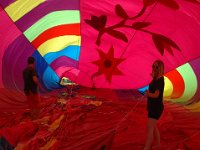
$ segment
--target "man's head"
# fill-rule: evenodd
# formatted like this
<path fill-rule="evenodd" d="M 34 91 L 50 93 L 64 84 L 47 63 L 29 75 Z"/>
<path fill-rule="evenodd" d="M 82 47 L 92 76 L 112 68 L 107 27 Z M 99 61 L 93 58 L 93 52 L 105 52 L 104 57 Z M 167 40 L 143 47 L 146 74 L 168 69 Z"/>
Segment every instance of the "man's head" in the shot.
<path fill-rule="evenodd" d="M 31 56 L 27 58 L 29 59 L 27 60 L 28 64 L 34 64 L 35 60 L 34 57 Z"/>

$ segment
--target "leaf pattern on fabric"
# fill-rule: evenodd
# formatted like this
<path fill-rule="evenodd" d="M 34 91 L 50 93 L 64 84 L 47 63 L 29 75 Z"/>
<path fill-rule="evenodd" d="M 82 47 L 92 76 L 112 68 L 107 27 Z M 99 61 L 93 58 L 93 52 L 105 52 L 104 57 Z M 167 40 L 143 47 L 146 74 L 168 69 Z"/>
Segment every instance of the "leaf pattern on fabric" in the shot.
<path fill-rule="evenodd" d="M 120 17 L 123 18 L 127 19 L 125 18 L 129 18 L 129 17 L 125 11 L 122 7 L 122 6 L 118 4 L 119 5 L 116 5 L 115 10 L 116 14 Z"/>
<path fill-rule="evenodd" d="M 108 30 L 107 33 L 110 34 L 110 35 L 115 37 L 115 38 L 123 40 L 124 42 L 128 42 L 128 40 L 126 36 L 124 36 L 126 35 L 121 32 L 116 30 Z"/>
<path fill-rule="evenodd" d="M 139 30 L 137 29 L 141 29 L 149 26 L 150 25 L 152 24 L 149 22 L 134 22 L 132 25 L 133 28 Z"/>
<path fill-rule="evenodd" d="M 105 27 L 107 20 L 107 16 L 106 15 L 102 15 L 98 17 L 93 15 L 91 16 L 91 20 L 85 19 L 85 22 L 91 26 L 95 29 L 99 31 L 101 29 Z"/>
<path fill-rule="evenodd" d="M 181 51 L 177 44 L 170 39 L 162 35 L 158 34 L 154 34 L 153 33 L 152 38 L 157 49 L 161 55 L 164 55 L 164 49 L 166 49 L 172 56 L 173 54 L 173 52 L 171 48 L 172 47 L 180 51 Z"/>

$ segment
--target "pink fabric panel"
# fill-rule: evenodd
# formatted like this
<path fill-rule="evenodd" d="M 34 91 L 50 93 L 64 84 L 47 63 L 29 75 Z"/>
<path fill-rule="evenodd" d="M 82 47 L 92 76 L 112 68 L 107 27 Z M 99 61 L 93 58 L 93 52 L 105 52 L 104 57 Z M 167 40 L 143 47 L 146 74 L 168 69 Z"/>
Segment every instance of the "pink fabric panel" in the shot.
<path fill-rule="evenodd" d="M 17 27 L 13 23 L 4 11 L 0 9 L 0 16 L 1 20 L 0 25 L 0 42 L 1 40 L 0 49 L 0 60 L 2 60 L 4 53 L 5 52 L 7 47 L 19 36 L 21 35 L 21 33 Z M 5 87 L 3 86 L 2 77 L 2 71 L 3 73 L 2 66 L 2 61 L 0 61 L 0 88 Z"/>
<path fill-rule="evenodd" d="M 67 74 L 72 74 L 71 77 L 72 79 L 78 76 L 79 72 L 80 71 L 75 68 L 69 67 L 60 67 L 56 69 L 55 72 L 60 78 L 61 78 Z M 67 75 L 66 77 L 68 77 Z"/>
<path fill-rule="evenodd" d="M 199 56 L 200 56 L 200 47 L 198 35 L 200 34 L 199 20 L 200 14 L 199 4 L 186 1 L 176 1 L 180 8 L 173 8 L 171 4 L 163 4 L 163 1 L 148 6 L 144 13 L 136 19 L 134 20 L 127 19 L 125 25 L 131 26 L 133 23 L 142 22 L 144 26 L 136 27 L 141 29 L 122 27 L 112 28 L 124 34 L 127 38 L 127 42 L 122 40 L 122 36 L 118 39 L 106 32 L 101 36 L 101 42 L 98 46 L 96 43 L 99 32 L 85 21 L 88 20 L 93 23 L 100 24 L 105 21 L 99 16 L 104 15 L 108 17 L 104 28 L 107 28 L 117 24 L 123 20 L 123 18 L 118 16 L 115 12 L 115 8 L 118 3 L 128 15 L 130 17 L 136 16 L 143 7 L 143 0 L 137 0 L 134 1 L 130 0 L 123 1 L 119 0 L 114 1 L 110 0 L 104 2 L 100 1 L 84 0 L 86 1 L 81 1 L 81 28 L 82 41 L 81 45 L 80 68 L 84 80 L 78 81 L 82 84 L 88 86 L 92 86 L 92 77 L 98 72 L 98 75 L 93 78 L 96 87 L 107 88 L 139 88 L 148 84 L 151 79 L 150 72 L 151 74 L 151 64 L 157 59 L 163 60 L 165 64 L 165 72 L 167 72 Z M 120 61 L 120 59 L 125 59 L 117 64 L 111 72 L 99 72 L 100 65 L 98 66 L 91 62 L 101 60 L 98 49 L 106 55 L 113 45 L 114 51 L 110 58 L 114 58 Z M 160 52 L 158 48 L 156 48 L 155 43 L 152 38 L 154 34 L 156 36 L 158 47 L 161 43 L 165 46 L 164 53 Z M 91 21 L 91 15 L 96 16 L 96 20 Z M 107 77 L 111 78 L 109 83 Z M 102 65 L 104 65 L 103 60 Z"/>

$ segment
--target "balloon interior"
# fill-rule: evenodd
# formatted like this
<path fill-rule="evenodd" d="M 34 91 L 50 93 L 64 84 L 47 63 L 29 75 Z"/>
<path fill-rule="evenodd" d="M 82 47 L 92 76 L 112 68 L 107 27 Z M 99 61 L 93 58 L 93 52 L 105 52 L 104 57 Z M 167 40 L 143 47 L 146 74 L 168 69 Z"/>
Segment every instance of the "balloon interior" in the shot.
<path fill-rule="evenodd" d="M 180 150 L 198 150 L 200 146 L 199 140 L 200 136 L 200 45 L 199 41 L 200 29 L 200 0 L 101 0 L 97 1 L 89 0 L 39 0 L 35 1 L 13 0 L 0 0 L 0 129 L 0 147 L 21 150 L 39 149 L 96 150 L 110 149 L 115 150 L 122 149 L 127 150 L 131 149 L 138 150 L 144 147 L 146 136 L 147 113 L 146 108 L 146 96 L 143 95 L 152 79 L 151 72 L 154 60 L 162 60 L 165 66 L 164 71 L 165 86 L 164 91 L 164 112 L 158 123 L 161 136 L 161 149 Z M 22 73 L 27 64 L 27 59 L 30 55 L 35 58 L 35 67 L 39 81 L 46 92 L 39 90 L 40 100 L 40 108 L 39 119 L 30 120 L 30 111 L 24 91 L 24 83 Z"/>

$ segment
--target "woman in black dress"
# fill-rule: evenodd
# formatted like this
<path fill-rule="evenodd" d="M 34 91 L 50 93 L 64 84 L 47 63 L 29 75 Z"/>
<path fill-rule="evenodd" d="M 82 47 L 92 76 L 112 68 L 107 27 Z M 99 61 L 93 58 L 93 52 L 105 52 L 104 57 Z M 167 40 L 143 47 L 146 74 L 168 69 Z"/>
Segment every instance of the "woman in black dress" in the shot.
<path fill-rule="evenodd" d="M 150 84 L 149 85 L 149 90 L 146 91 L 147 101 L 148 119 L 147 133 L 147 137 L 144 149 L 142 150 L 150 150 L 152 144 L 153 138 L 155 138 L 156 144 L 154 147 L 159 147 L 160 145 L 160 136 L 159 131 L 157 127 L 157 121 L 160 117 L 162 113 L 164 108 L 163 101 L 164 82 L 164 76 L 163 78 L 164 70 L 164 64 L 161 60 L 157 60 L 153 63 L 152 68 L 152 78 L 153 78 Z"/>

